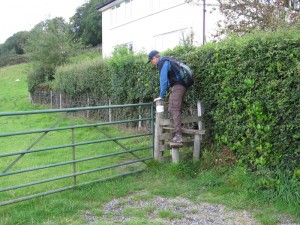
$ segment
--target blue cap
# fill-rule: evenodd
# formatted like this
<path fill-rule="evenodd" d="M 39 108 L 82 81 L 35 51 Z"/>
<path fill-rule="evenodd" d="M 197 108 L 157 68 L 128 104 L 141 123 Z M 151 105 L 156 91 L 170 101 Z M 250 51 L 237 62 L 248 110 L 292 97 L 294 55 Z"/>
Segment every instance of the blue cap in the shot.
<path fill-rule="evenodd" d="M 146 63 L 149 63 L 152 59 L 152 58 L 158 54 L 160 53 L 156 50 L 153 50 L 149 53 L 148 58 L 148 62 Z"/>

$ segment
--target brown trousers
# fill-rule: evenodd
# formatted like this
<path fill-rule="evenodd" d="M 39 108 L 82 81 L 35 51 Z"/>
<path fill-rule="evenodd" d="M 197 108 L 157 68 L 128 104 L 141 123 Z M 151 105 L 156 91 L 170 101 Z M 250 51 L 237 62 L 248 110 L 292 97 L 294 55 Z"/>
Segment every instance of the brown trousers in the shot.
<path fill-rule="evenodd" d="M 174 85 L 171 90 L 171 93 L 169 99 L 169 104 L 168 111 L 171 113 L 174 124 L 175 132 L 175 134 L 182 135 L 181 126 L 182 117 L 183 101 L 186 92 L 186 88 L 184 86 L 180 85 Z"/>

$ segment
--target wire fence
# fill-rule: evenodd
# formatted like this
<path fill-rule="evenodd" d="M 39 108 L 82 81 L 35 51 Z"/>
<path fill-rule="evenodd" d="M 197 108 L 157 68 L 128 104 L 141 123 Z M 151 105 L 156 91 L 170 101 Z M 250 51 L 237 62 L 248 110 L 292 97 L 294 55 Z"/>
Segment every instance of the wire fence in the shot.
<path fill-rule="evenodd" d="M 81 107 L 104 106 L 110 106 L 118 103 L 114 103 L 109 99 L 102 99 L 98 96 L 95 96 L 91 94 L 85 94 L 80 96 L 76 98 L 71 98 L 65 94 L 56 92 L 51 90 L 37 90 L 30 95 L 30 102 L 33 104 L 42 104 L 47 106 L 53 109 L 72 108 Z M 89 110 L 81 112 L 80 116 L 90 119 L 95 119 L 103 121 L 107 121 L 122 120 L 133 118 L 142 118 L 150 113 L 149 108 L 140 107 L 136 110 L 132 110 L 128 108 L 118 108 L 114 109 L 108 108 L 106 113 L 96 114 Z M 130 127 L 136 127 L 141 128 L 145 127 L 149 129 L 150 125 L 147 121 L 139 121 L 135 123 L 130 123 L 125 126 Z M 139 103 L 143 103 L 141 100 Z"/>
<path fill-rule="evenodd" d="M 104 106 L 109 106 L 115 104 L 121 104 L 119 103 L 113 102 L 109 99 L 102 99 L 101 97 L 90 94 L 84 94 L 76 98 L 71 98 L 65 94 L 56 92 L 51 90 L 37 90 L 31 94 L 30 99 L 32 104 L 44 104 L 54 109 L 70 108 L 79 107 Z M 111 109 L 109 108 L 107 113 L 100 114 L 96 114 L 90 111 L 81 112 L 80 116 L 90 119 L 94 119 L 110 122 L 116 120 L 124 120 L 132 118 L 142 118 L 150 113 L 148 108 L 143 108 L 141 107 L 136 110 L 131 110 L 127 108 Z M 183 117 L 197 115 L 197 105 L 191 104 L 185 101 L 183 109 Z M 140 129 L 145 128 L 149 128 L 150 124 L 148 122 L 138 121 L 140 122 L 126 124 L 126 128 L 136 128 Z M 171 116 L 167 109 L 169 104 L 166 101 L 165 105 L 164 118 L 171 118 Z M 191 123 L 193 124 L 186 124 L 187 128 L 197 128 L 197 124 Z M 141 99 L 139 103 L 144 103 Z"/>

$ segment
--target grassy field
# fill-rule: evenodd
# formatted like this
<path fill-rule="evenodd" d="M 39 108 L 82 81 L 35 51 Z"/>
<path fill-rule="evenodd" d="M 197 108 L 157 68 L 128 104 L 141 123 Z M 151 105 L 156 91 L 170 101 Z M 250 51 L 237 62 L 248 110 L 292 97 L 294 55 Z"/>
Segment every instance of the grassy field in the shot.
<path fill-rule="evenodd" d="M 217 166 L 215 162 L 218 154 L 204 149 L 200 163 L 193 164 L 189 160 L 183 161 L 176 165 L 168 163 L 160 164 L 154 161 L 149 161 L 145 172 L 87 185 L 59 193 L 37 198 L 22 202 L 0 207 L 0 225 L 23 224 L 106 224 L 106 221 L 97 220 L 93 221 L 90 217 L 103 218 L 103 205 L 117 198 L 121 198 L 142 191 L 149 193 L 142 198 L 149 200 L 156 196 L 167 198 L 174 198 L 179 196 L 188 199 L 194 203 L 205 202 L 212 204 L 223 204 L 231 209 L 239 211 L 248 210 L 261 224 L 279 224 L 282 218 L 289 218 L 290 222 L 300 223 L 300 208 L 298 200 L 293 198 L 293 191 L 299 193 L 298 185 L 293 189 L 283 190 L 284 193 L 278 194 L 269 190 L 262 190 L 257 187 L 257 178 L 249 174 L 244 168 L 231 166 Z M 0 112 L 17 111 L 44 109 L 45 106 L 30 105 L 25 76 L 30 70 L 30 64 L 22 64 L 0 69 Z M 20 116 L 16 118 L 4 117 L 0 119 L 0 133 L 11 132 L 49 127 L 59 118 L 60 113 L 46 115 L 33 115 L 28 117 Z M 16 164 L 16 168 L 37 166 L 47 163 L 55 163 L 72 159 L 71 149 L 60 151 L 40 153 L 31 157 L 24 158 L 22 165 Z M 28 148 L 27 138 L 35 140 L 39 135 L 20 138 L 0 138 L 0 154 Z M 154 209 L 150 207 L 136 209 L 133 213 L 132 208 L 123 211 L 134 219 L 123 224 L 164 224 L 158 220 L 154 222 L 149 216 Z M 64 131 L 60 133 L 51 135 L 36 146 L 38 148 L 45 146 L 70 143 L 71 137 L 70 131 Z M 0 188 L 9 185 L 17 185 L 20 180 L 33 181 L 38 176 L 47 176 L 47 174 L 30 174 L 26 177 L 19 175 L 12 177 L 0 177 Z M 102 135 L 96 129 L 86 128 L 76 132 L 76 140 L 92 140 Z M 91 145 L 78 148 L 77 157 L 82 158 L 96 155 L 98 150 Z M 148 142 L 147 138 L 141 138 L 136 141 L 125 140 L 122 144 L 135 148 Z M 60 175 L 67 171 L 72 170 L 72 166 L 65 166 L 58 169 L 48 169 L 51 174 Z M 80 166 L 78 170 L 90 169 L 103 162 L 97 160 L 88 162 Z M 32 186 L 27 189 L 28 194 L 46 190 L 50 185 Z M 8 195 L 0 192 L 0 200 L 25 194 L 24 192 L 11 191 Z M 162 211 L 158 215 L 158 217 L 171 219 L 183 215 Z M 104 127 L 103 129 L 113 135 L 120 133 L 120 127 Z M 109 161 L 110 164 L 133 159 L 126 155 Z M 113 149 L 117 151 L 121 151 L 119 146 L 104 143 L 101 149 Z M 69 185 L 71 180 L 54 183 L 50 188 L 57 188 L 63 185 Z M 99 177 L 99 172 L 81 179 L 81 182 Z M 68 126 L 72 122 L 69 117 L 62 121 L 61 126 Z M 0 173 L 8 163 L 0 159 Z M 76 118 L 74 123 L 80 124 L 85 122 L 80 118 Z M 127 135 L 133 132 L 128 130 L 121 135 Z M 145 156 L 143 152 L 141 156 Z"/>

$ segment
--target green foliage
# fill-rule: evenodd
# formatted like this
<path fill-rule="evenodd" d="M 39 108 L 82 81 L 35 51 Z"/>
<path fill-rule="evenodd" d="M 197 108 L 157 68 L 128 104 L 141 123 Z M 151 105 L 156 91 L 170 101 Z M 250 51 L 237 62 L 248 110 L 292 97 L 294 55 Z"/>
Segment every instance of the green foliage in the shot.
<path fill-rule="evenodd" d="M 34 27 L 28 42 L 27 49 L 29 55 L 34 63 L 34 69 L 32 74 L 28 76 L 29 84 L 28 89 L 32 91 L 41 83 L 53 80 L 54 73 L 57 67 L 64 64 L 68 62 L 71 55 L 74 54 L 75 48 L 81 47 L 73 43 L 68 34 L 68 27 L 63 18 L 56 18 L 44 21 Z"/>
<path fill-rule="evenodd" d="M 100 59 L 101 57 L 101 52 L 102 54 L 101 50 L 99 51 L 83 50 L 83 51 L 70 58 L 71 63 L 78 63 L 82 61 L 95 59 L 96 58 Z"/>
<path fill-rule="evenodd" d="M 193 178 L 197 176 L 197 171 L 199 167 L 199 163 L 192 163 L 184 161 L 182 161 L 177 164 L 171 164 L 169 167 L 170 172 L 177 177 L 182 178 Z"/>
<path fill-rule="evenodd" d="M 247 165 L 254 170 L 262 166 L 273 168 L 279 166 L 291 172 L 288 176 L 292 177 L 295 171 L 299 170 L 299 120 L 300 110 L 299 106 L 300 80 L 300 36 L 298 30 L 284 30 L 271 33 L 258 32 L 241 38 L 233 35 L 218 43 L 210 43 L 200 47 L 177 47 L 161 54 L 165 55 L 171 55 L 186 62 L 193 69 L 195 76 L 195 84 L 187 93 L 185 100 L 187 109 L 199 100 L 203 103 L 205 110 L 204 115 L 205 119 L 206 139 L 220 146 L 224 145 L 235 152 L 237 162 L 243 165 Z M 60 70 L 57 76 L 57 89 L 72 96 L 88 93 L 94 93 L 105 98 L 109 96 L 114 104 L 144 102 L 151 101 L 159 92 L 159 76 L 156 68 L 146 63 L 148 57 L 143 53 L 135 54 L 124 48 L 116 50 L 111 58 L 103 62 L 99 60 L 89 64 L 79 66 L 75 65 Z"/>
<path fill-rule="evenodd" d="M 146 60 L 145 54 L 134 54 L 125 48 L 120 48 L 114 52 L 113 57 L 104 61 L 100 59 L 87 60 L 59 67 L 55 75 L 54 89 L 70 95 L 70 97 L 77 97 L 83 94 L 91 94 L 99 96 L 105 100 L 110 98 L 114 104 L 132 103 L 136 103 L 141 101 L 145 102 L 152 101 L 153 97 L 158 93 L 158 74 L 156 69 L 145 64 Z"/>
<path fill-rule="evenodd" d="M 221 0 L 217 0 L 219 7 L 220 13 L 224 16 L 223 20 L 219 22 L 219 26 L 218 35 L 220 36 L 224 34 L 236 34 L 243 35 L 247 33 L 252 32 L 256 30 L 263 30 L 265 31 L 270 30 L 274 31 L 280 28 L 284 28 L 288 27 L 299 26 L 300 20 L 298 2 L 293 0 L 260 1 L 254 0 L 233 0 L 227 1 Z"/>
<path fill-rule="evenodd" d="M 255 175 L 259 178 L 254 183 L 256 187 L 262 194 L 262 198 L 268 201 L 275 199 L 281 199 L 289 204 L 289 205 L 297 207 L 299 206 L 300 198 L 300 194 L 299 192 L 300 188 L 300 184 L 299 179 L 294 177 L 291 179 L 290 175 L 290 171 L 285 171 L 281 169 L 283 168 L 278 168 L 271 170 L 267 168 L 259 168 Z"/>
<path fill-rule="evenodd" d="M 6 55 L 10 53 L 16 54 L 17 55 L 21 55 L 25 53 L 25 49 L 24 48 L 27 42 L 29 36 L 29 32 L 25 31 L 21 31 L 14 34 L 14 35 L 8 38 L 5 42 L 5 43 L 0 45 L 0 55 Z"/>
<path fill-rule="evenodd" d="M 227 168 L 225 172 L 223 167 L 218 167 L 214 162 L 220 156 L 212 151 L 203 151 L 200 168 L 182 161 L 179 165 L 160 164 L 156 161 L 150 161 L 148 171 L 134 176 L 128 176 L 106 182 L 101 182 L 73 189 L 73 190 L 1 207 L 0 224 L 17 224 L 21 222 L 25 224 L 38 224 L 47 223 L 54 224 L 87 223 L 87 215 L 91 212 L 98 221 L 102 221 L 102 206 L 108 202 L 140 191 L 148 193 L 146 199 L 150 199 L 162 193 L 170 198 L 180 197 L 187 198 L 198 203 L 202 201 L 229 206 L 230 210 L 238 208 L 258 212 L 255 216 L 263 224 L 281 224 L 283 218 L 290 218 L 289 223 L 299 223 L 300 215 L 300 197 L 299 192 L 300 170 L 299 166 L 293 171 L 283 171 L 282 167 L 268 169 L 264 166 L 259 166 L 256 173 L 252 173 L 244 166 Z M 40 107 L 28 103 L 28 94 L 26 90 L 26 76 L 31 70 L 30 64 L 23 64 L 0 69 L 0 82 L 1 86 L 0 93 L 1 111 L 22 111 L 30 109 L 36 110 Z M 193 64 L 193 69 L 197 71 L 197 79 L 202 82 L 200 87 L 209 93 L 204 93 L 197 85 L 196 100 L 200 95 L 205 96 L 206 102 L 206 121 L 209 121 L 214 113 L 211 108 L 216 109 L 215 101 L 210 104 L 209 100 L 214 100 L 216 96 L 211 93 L 209 87 L 215 87 L 211 84 L 206 86 L 209 79 L 205 79 L 212 66 L 211 62 L 215 62 L 213 57 L 216 50 L 216 45 L 212 44 L 197 50 L 196 58 L 188 56 Z M 12 119 L 3 118 L 2 125 L 10 123 L 24 132 L 24 124 L 32 129 L 32 125 L 51 123 L 51 120 L 40 119 L 37 123 L 31 123 L 27 121 L 20 123 Z M 11 147 L 20 147 L 24 140 L 18 138 L 17 142 L 8 142 Z M 83 130 L 78 137 L 87 135 Z M 195 176 L 188 176 L 193 172 L 197 172 Z M 53 135 L 54 143 L 58 141 Z M 294 221 L 289 215 L 295 216 Z M 294 138 L 300 138 L 295 133 Z M 199 71 L 206 71 L 203 75 Z M 296 103 L 293 107 L 300 107 Z M 172 218 L 168 215 L 163 218 Z M 32 161 L 27 165 L 32 166 Z M 219 128 L 213 128 L 217 132 Z M 222 118 L 227 120 L 226 115 Z M 21 80 L 16 82 L 16 78 Z M 299 114 L 295 112 L 295 117 Z M 275 126 L 272 130 L 277 129 Z M 193 56 L 195 52 L 191 52 Z"/>
<path fill-rule="evenodd" d="M 52 77 L 53 75 L 53 71 L 50 69 L 44 68 L 40 67 L 42 68 L 36 67 L 32 72 L 28 74 L 27 83 L 29 92 L 32 93 L 38 88 L 42 87 L 46 87 L 46 89 L 49 89 L 49 80 L 47 80 L 47 77 Z"/>
<path fill-rule="evenodd" d="M 23 32 L 18 32 L 13 35 L 6 40 L 4 44 L 0 44 L 0 67 L 1 67 L 18 64 L 29 61 L 28 60 L 28 58 L 25 53 L 25 46 L 28 40 L 29 34 L 29 32 L 25 31 L 21 31 Z"/>
<path fill-rule="evenodd" d="M 107 100 L 111 94 L 111 77 L 106 63 L 99 59 L 96 58 L 92 60 L 88 60 L 64 66 L 59 67 L 56 72 L 55 76 L 55 80 L 53 84 L 54 89 L 61 92 L 66 94 L 71 97 L 78 97 L 84 94 L 88 94 L 100 96 Z"/>
<path fill-rule="evenodd" d="M 134 55 L 134 53 L 130 51 L 126 48 L 118 48 L 113 54 L 112 58 L 108 61 L 112 78 L 112 96 L 115 102 L 121 103 L 126 102 L 135 103 L 141 101 L 141 100 L 145 102 L 152 100 L 153 96 L 154 89 L 157 89 L 158 85 L 158 77 L 155 78 L 155 75 L 158 75 L 156 69 L 154 72 L 151 67 L 145 65 L 146 60 L 144 54 L 138 54 Z"/>
<path fill-rule="evenodd" d="M 102 28 L 101 30 L 102 22 L 102 13 L 97 11 L 96 8 L 101 5 L 104 4 L 104 0 L 91 0 L 77 8 L 75 15 L 71 17 L 70 24 L 71 28 L 71 32 L 75 40 L 80 41 L 86 46 L 96 46 L 102 43 Z"/>
<path fill-rule="evenodd" d="M 207 72 L 202 77 L 201 99 L 205 100 L 204 104 L 208 110 L 209 124 L 214 127 L 212 133 L 218 142 L 226 145 L 237 153 L 240 162 L 250 165 L 254 168 L 261 165 L 274 166 L 281 164 L 286 167 L 295 168 L 299 163 L 299 143 L 294 135 L 299 133 L 299 103 L 299 85 L 300 37 L 297 31 L 285 31 L 275 33 L 258 33 L 254 35 L 250 35 L 242 39 L 233 37 L 215 45 L 208 52 L 213 52 L 213 57 L 201 69 Z"/>
<path fill-rule="evenodd" d="M 3 54 L 5 55 L 0 55 L 0 67 L 2 67 L 14 65 L 26 62 L 30 61 L 29 60 L 29 59 L 26 55 L 22 54 L 24 55 L 10 54 Z"/>

